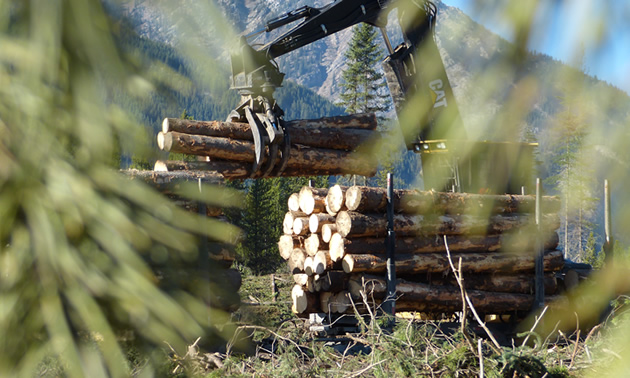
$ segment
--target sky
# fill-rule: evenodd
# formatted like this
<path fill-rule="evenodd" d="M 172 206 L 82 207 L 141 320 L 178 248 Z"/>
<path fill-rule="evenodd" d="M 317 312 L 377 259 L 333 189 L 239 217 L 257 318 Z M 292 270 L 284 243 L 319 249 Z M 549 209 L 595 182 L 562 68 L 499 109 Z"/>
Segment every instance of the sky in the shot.
<path fill-rule="evenodd" d="M 612 84 L 630 94 L 630 0 L 540 0 L 536 12 L 536 17 L 529 44 L 529 49 L 544 53 L 566 63 L 578 65 L 580 52 L 584 51 L 583 67 L 587 73 Z M 508 40 L 512 40 L 512 27 L 505 22 L 500 9 L 505 9 L 507 1 L 442 0 L 445 4 L 459 8 L 474 20 Z M 482 3 L 487 5 L 476 6 L 476 3 Z"/>

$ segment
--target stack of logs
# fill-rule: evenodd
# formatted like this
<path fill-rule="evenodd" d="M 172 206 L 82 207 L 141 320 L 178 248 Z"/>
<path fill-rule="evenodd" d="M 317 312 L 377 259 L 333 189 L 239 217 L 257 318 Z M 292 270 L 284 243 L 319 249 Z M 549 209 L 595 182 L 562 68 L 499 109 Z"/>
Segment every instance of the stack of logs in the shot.
<path fill-rule="evenodd" d="M 291 144 L 286 168 L 282 173 L 273 172 L 271 176 L 304 176 L 306 171 L 309 175 L 324 175 L 355 174 L 369 176 L 375 175 L 377 163 L 354 152 L 360 147 L 379 137 L 379 133 L 375 131 L 377 123 L 374 114 L 355 115 L 323 118 L 319 119 L 290 121 L 286 123 L 286 130 L 290 137 Z M 251 169 L 255 156 L 255 147 L 250 126 L 246 123 L 211 121 L 200 121 L 166 118 L 157 137 L 158 147 L 163 151 L 202 156 L 205 161 L 158 161 L 155 166 L 155 171 L 215 171 L 230 179 L 253 177 Z M 260 171 L 253 176 L 259 177 Z"/>
<path fill-rule="evenodd" d="M 147 261 L 155 273 L 159 281 L 159 287 L 167 292 L 173 291 L 178 292 L 184 290 L 199 298 L 203 298 L 210 307 L 230 312 L 237 310 L 240 305 L 240 297 L 238 291 L 241 285 L 241 276 L 238 270 L 230 267 L 235 259 L 235 251 L 232 245 L 208 239 L 207 243 L 199 242 L 204 248 L 207 244 L 207 255 L 199 254 L 199 259 L 189 261 L 175 258 L 178 254 L 171 254 L 166 251 L 159 253 L 155 251 L 149 254 Z M 122 170 L 129 178 L 142 181 L 153 187 L 182 209 L 198 214 L 204 214 L 203 208 L 199 208 L 200 203 L 182 196 L 181 193 L 186 192 L 186 186 L 196 186 L 200 183 L 210 185 L 222 185 L 224 180 L 221 175 L 210 172 L 161 172 L 138 170 Z M 205 216 L 212 218 L 220 222 L 228 222 L 222 208 L 203 205 L 205 209 Z"/>
<path fill-rule="evenodd" d="M 542 237 L 537 237 L 535 222 L 535 197 L 522 195 L 487 195 L 396 190 L 394 194 L 395 267 L 398 280 L 396 287 L 396 310 L 440 314 L 461 311 L 462 305 L 460 289 L 456 282 L 451 264 L 462 272 L 465 287 L 478 313 L 495 314 L 530 310 L 534 301 L 534 263 L 537 245 L 544 244 L 544 279 L 546 300 L 557 291 L 555 273 L 562 268 L 564 262 L 562 252 L 557 250 L 559 218 L 556 214 L 560 206 L 558 198 L 545 196 L 542 200 Z M 333 314 L 369 311 L 365 304 L 380 305 L 386 294 L 386 189 L 359 186 L 343 187 L 336 185 L 329 189 L 305 187 L 290 197 L 283 225 L 284 234 L 278 242 L 280 255 L 286 260 L 296 283 L 292 291 L 293 312 L 300 315 L 318 312 Z"/>

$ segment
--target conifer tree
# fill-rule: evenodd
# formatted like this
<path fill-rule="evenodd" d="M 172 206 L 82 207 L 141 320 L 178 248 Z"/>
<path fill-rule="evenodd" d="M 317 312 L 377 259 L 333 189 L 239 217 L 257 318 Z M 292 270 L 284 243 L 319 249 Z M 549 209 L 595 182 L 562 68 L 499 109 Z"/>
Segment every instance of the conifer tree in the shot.
<path fill-rule="evenodd" d="M 342 89 L 341 100 L 338 105 L 345 107 L 347 113 L 381 113 L 388 110 L 390 105 L 389 96 L 384 90 L 385 86 L 384 75 L 377 66 L 383 57 L 380 46 L 376 42 L 377 34 L 375 28 L 370 25 L 363 23 L 353 28 L 353 36 L 348 49 L 344 55 L 347 60 L 347 67 L 342 74 L 343 83 L 341 85 Z"/>

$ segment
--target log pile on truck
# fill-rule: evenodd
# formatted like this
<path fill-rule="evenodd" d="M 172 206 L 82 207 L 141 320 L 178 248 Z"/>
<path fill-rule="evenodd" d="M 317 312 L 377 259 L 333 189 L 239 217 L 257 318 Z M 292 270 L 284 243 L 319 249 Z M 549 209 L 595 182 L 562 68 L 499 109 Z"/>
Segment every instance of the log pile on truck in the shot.
<path fill-rule="evenodd" d="M 237 310 L 240 306 L 240 297 L 238 291 L 241 285 L 241 274 L 237 269 L 231 268 L 235 259 L 235 252 L 234 245 L 200 236 L 199 246 L 199 255 L 190 261 L 173 257 L 168 251 L 153 252 L 147 257 L 147 262 L 154 272 L 160 288 L 166 291 L 179 292 L 183 290 L 203 299 L 210 308 L 231 312 Z M 131 169 L 122 171 L 131 179 L 140 180 L 151 186 L 168 198 L 175 204 L 184 210 L 208 217 L 220 222 L 229 222 L 224 214 L 224 208 L 210 206 L 180 195 L 192 186 L 205 185 L 222 185 L 224 180 L 222 176 L 213 172 L 161 172 Z"/>
<path fill-rule="evenodd" d="M 536 252 L 535 221 L 534 217 L 535 197 L 526 195 L 487 195 L 407 190 L 394 190 L 395 267 L 398 279 L 396 287 L 396 310 L 432 313 L 453 313 L 462 309 L 461 294 L 447 256 L 447 245 L 453 264 L 461 269 L 466 289 L 477 311 L 489 315 L 531 310 L 534 300 L 534 265 Z M 293 312 L 301 316 L 316 313 L 337 314 L 368 311 L 363 302 L 363 294 L 378 306 L 386 295 L 386 189 L 361 186 L 344 187 L 336 185 L 329 189 L 305 187 L 290 197 L 283 225 L 284 234 L 278 242 L 279 252 L 286 261 L 296 283 L 292 291 Z M 544 282 L 546 299 L 550 299 L 557 291 L 556 272 L 562 269 L 564 262 L 562 251 L 557 250 L 559 218 L 556 214 L 560 206 L 559 198 L 546 196 L 542 200 L 544 238 Z"/>

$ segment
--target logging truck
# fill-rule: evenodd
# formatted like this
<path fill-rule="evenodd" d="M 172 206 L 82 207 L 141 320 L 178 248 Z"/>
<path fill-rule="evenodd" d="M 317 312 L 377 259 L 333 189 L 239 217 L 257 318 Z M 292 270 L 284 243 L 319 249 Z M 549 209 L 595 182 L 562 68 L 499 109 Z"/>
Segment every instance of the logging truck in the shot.
<path fill-rule="evenodd" d="M 359 299 L 359 291 L 367 289 L 379 301 L 393 293 L 397 296 L 396 308 L 414 311 L 452 311 L 461 307 L 462 295 L 448 272 L 455 269 L 445 253 L 450 249 L 459 261 L 459 271 L 468 274 L 469 296 L 482 313 L 524 312 L 543 305 L 545 293 L 556 293 L 564 261 L 556 232 L 539 232 L 558 228 L 557 198 L 523 195 L 533 192 L 533 144 L 504 142 L 472 141 L 468 139 L 434 36 L 438 7 L 429 1 L 363 0 L 337 0 L 320 8 L 305 6 L 268 21 L 262 29 L 242 36 L 238 48 L 231 56 L 231 88 L 238 91 L 242 101 L 227 117 L 226 124 L 247 125 L 248 152 L 254 151 L 254 160 L 249 169 L 239 167 L 251 177 L 300 175 L 300 164 L 310 164 L 308 174 L 339 172 L 339 167 L 325 165 L 327 161 L 345 161 L 344 165 L 369 172 L 371 167 L 349 159 L 346 155 L 299 155 L 304 152 L 290 146 L 309 139 L 309 130 L 284 121 L 284 113 L 273 97 L 275 89 L 281 86 L 285 75 L 275 62 L 276 58 L 359 23 L 365 23 L 380 28 L 388 54 L 383 63 L 387 84 L 400 120 L 404 119 L 405 105 L 410 103 L 419 110 L 414 132 L 404 131 L 406 148 L 421 154 L 423 183 L 427 192 L 404 191 L 391 192 L 387 200 L 383 191 L 360 188 L 304 189 L 310 202 L 302 204 L 302 191 L 289 199 L 289 210 L 283 223 L 284 234 L 279 241 L 279 252 L 287 262 L 296 284 L 292 293 L 295 314 L 362 312 L 364 308 L 351 307 L 352 298 Z M 393 48 L 386 30 L 388 14 L 398 8 L 398 21 L 402 28 L 403 43 Z M 296 23 L 293 27 L 258 49 L 249 45 L 250 38 Z M 320 135 L 337 136 L 336 145 L 344 140 L 353 144 L 361 138 L 342 127 L 322 132 L 317 128 L 310 129 Z M 401 280 L 391 289 L 391 268 L 412 281 Z M 547 202 L 546 214 L 534 209 L 534 199 Z M 531 224 L 539 224 L 537 241 L 531 238 Z M 397 212 L 384 217 L 387 202 Z M 182 145 L 202 145 L 195 141 L 177 141 Z M 394 260 L 389 254 L 394 248 L 400 252 Z M 384 243 L 392 246 L 384 257 Z M 323 146 L 333 145 L 324 137 Z M 381 276 L 387 269 L 388 281 Z M 471 206 L 478 210 L 468 215 Z M 301 146 L 306 150 L 319 146 Z"/>

